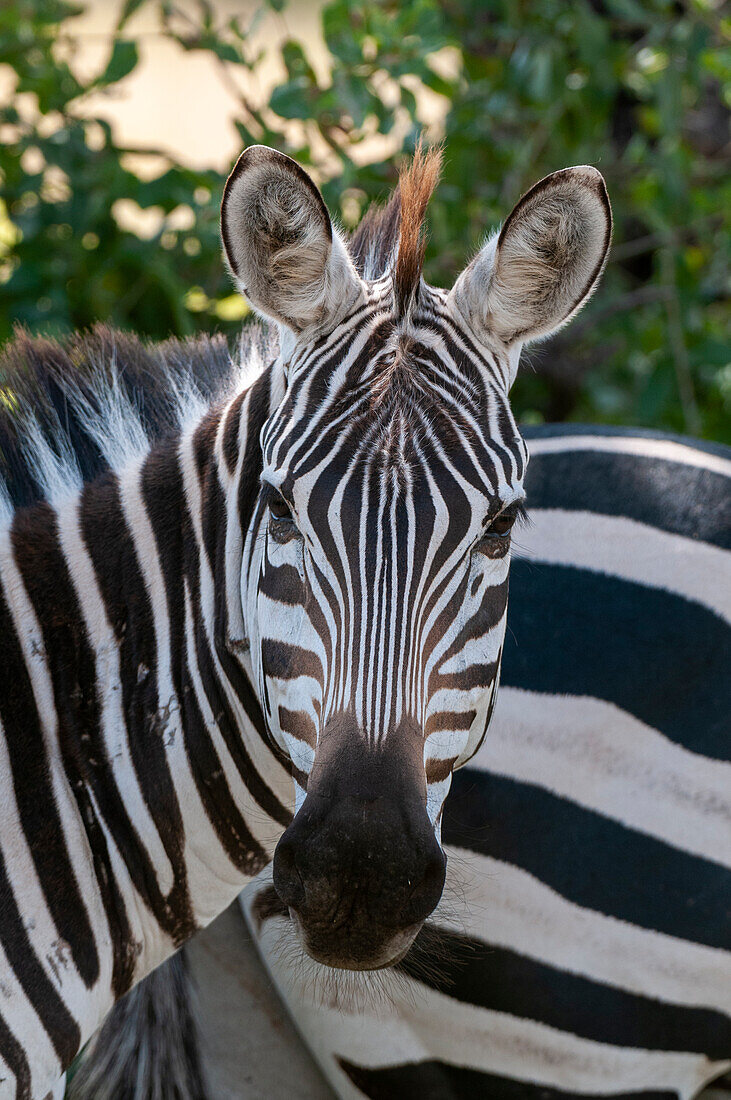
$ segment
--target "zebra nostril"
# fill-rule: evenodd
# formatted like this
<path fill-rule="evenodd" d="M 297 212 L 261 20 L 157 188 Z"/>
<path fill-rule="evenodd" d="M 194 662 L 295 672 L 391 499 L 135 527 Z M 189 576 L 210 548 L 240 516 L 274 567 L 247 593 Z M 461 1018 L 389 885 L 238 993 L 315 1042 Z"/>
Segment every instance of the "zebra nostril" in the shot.
<path fill-rule="evenodd" d="M 303 908 L 305 900 L 305 892 L 303 883 L 296 864 L 295 847 L 293 843 L 281 840 L 276 849 L 273 864 L 273 880 L 276 891 L 284 905 L 297 911 Z"/>
<path fill-rule="evenodd" d="M 400 923 L 407 926 L 421 922 L 429 916 L 440 900 L 444 885 L 446 869 L 446 858 L 441 850 L 428 858 L 421 879 L 414 888 L 400 915 Z"/>

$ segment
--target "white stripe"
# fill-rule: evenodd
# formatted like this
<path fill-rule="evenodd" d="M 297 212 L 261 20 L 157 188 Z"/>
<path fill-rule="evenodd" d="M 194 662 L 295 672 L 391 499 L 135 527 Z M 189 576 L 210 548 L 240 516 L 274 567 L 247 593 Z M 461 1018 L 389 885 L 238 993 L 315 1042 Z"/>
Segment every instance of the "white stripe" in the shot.
<path fill-rule="evenodd" d="M 204 925 L 225 907 L 231 895 L 231 881 L 240 882 L 240 872 L 234 873 L 202 803 L 191 770 L 183 733 L 180 705 L 173 681 L 171 658 L 170 624 L 165 583 L 158 554 L 156 538 L 143 500 L 141 482 L 141 463 L 134 469 L 130 469 L 120 481 L 120 495 L 126 518 L 134 543 L 139 568 L 147 590 L 155 633 L 157 696 L 157 715 L 160 723 L 159 732 L 183 824 L 184 858 L 188 890 L 198 923 Z M 204 696 L 195 665 L 193 685 L 204 715 L 204 719 L 220 754 L 222 737 L 203 707 Z M 224 768 L 230 789 L 235 790 L 243 785 L 226 750 Z M 185 623 L 189 629 L 192 619 L 186 581 Z M 146 956 L 145 965 L 149 968 L 158 960 Z M 225 880 L 222 895 L 216 878 Z M 189 667 L 194 670 L 189 654 Z"/>
<path fill-rule="evenodd" d="M 63 1100 L 66 1092 L 66 1073 L 59 1080 L 49 1094 L 47 1100 Z"/>
<path fill-rule="evenodd" d="M 186 501 L 196 538 L 199 564 L 199 606 L 207 646 L 217 681 L 230 706 L 253 765 L 261 779 L 275 793 L 281 784 L 281 768 L 273 754 L 258 735 L 236 692 L 223 672 L 216 650 L 214 621 L 215 587 L 211 565 L 205 545 L 202 526 L 203 502 L 194 449 L 195 427 L 181 437 L 178 451 Z M 253 834 L 265 848 L 269 837 L 281 835 L 282 827 L 257 805 L 258 829 L 252 829 Z"/>
<path fill-rule="evenodd" d="M 665 531 L 624 517 L 607 516 L 590 512 L 535 508 L 530 511 L 530 524 L 516 532 L 513 539 L 514 553 L 518 557 L 603 572 L 635 583 L 662 588 L 699 603 L 731 622 L 731 554 L 712 545 Z"/>
<path fill-rule="evenodd" d="M 588 697 L 553 696 L 503 686 L 498 696 L 495 713 L 487 737 L 470 766 L 539 786 L 619 822 L 700 857 L 731 866 L 731 764 L 701 756 L 678 745 L 613 704 Z"/>
<path fill-rule="evenodd" d="M 99 997 L 87 988 L 77 969 L 69 946 L 61 937 L 47 904 L 18 810 L 5 731 L 0 725 L 0 818 L 1 822 L 0 847 L 12 893 L 21 914 L 32 949 L 50 984 L 66 1003 L 73 1015 L 80 1021 L 95 1019 L 99 1009 Z M 94 931 L 103 926 L 106 934 L 102 943 L 95 943 L 98 952 L 101 977 L 93 989 L 108 988 L 111 976 L 110 955 L 105 949 L 108 939 L 103 911 L 93 875 L 88 842 L 78 835 L 76 847 L 69 852 L 81 895 L 88 910 Z M 0 969 L 0 988 L 6 975 Z M 0 995 L 0 1008 L 5 1006 Z"/>
<path fill-rule="evenodd" d="M 185 858 L 191 896 L 197 922 L 204 926 L 226 908 L 248 876 L 234 865 L 207 814 L 193 778 L 184 741 L 181 737 L 171 746 L 170 753 L 174 756 L 176 788 L 188 793 L 181 800 L 186 841 Z M 234 803 L 240 811 L 246 825 L 250 827 L 248 817 L 258 817 L 261 812 L 242 780 L 217 725 L 200 678 L 194 636 L 194 621 L 189 586 L 185 580 L 185 636 L 186 658 L 193 690 L 200 710 L 202 721 L 210 736 L 212 750 L 215 754 Z M 271 855 L 275 841 L 266 842 L 266 837 L 262 845 Z M 237 836 L 241 852 L 245 850 L 245 838 Z M 256 836 L 256 830 L 251 828 L 252 835 Z"/>
<path fill-rule="evenodd" d="M 487 943 L 502 946 L 556 968 L 644 996 L 679 1005 L 710 1008 L 731 1014 L 731 954 L 636 926 L 628 922 L 575 905 L 520 867 L 463 849 L 448 849 L 448 876 L 444 901 L 434 917 L 438 924 Z"/>
<path fill-rule="evenodd" d="M 664 460 L 700 468 L 731 477 L 731 460 L 706 452 L 676 441 L 629 436 L 575 435 L 567 435 L 557 437 L 528 439 L 527 443 L 532 456 L 555 453 L 578 451 L 594 451 L 627 454 Z"/>
<path fill-rule="evenodd" d="M 142 979 L 153 966 L 158 965 L 176 949 L 171 937 L 161 926 L 151 913 L 150 908 L 133 883 L 130 871 L 102 814 L 93 792 L 88 790 L 93 815 L 102 831 L 107 850 L 110 869 L 110 876 L 123 900 L 129 931 L 126 943 L 135 956 L 132 985 Z M 98 948 L 104 952 L 104 964 L 106 969 L 99 984 L 99 1003 L 82 1029 L 80 1049 L 96 1030 L 109 1012 L 114 1002 L 111 989 L 112 957 L 111 935 L 105 931 L 104 939 L 97 937 Z"/>
<path fill-rule="evenodd" d="M 503 642 L 506 625 L 506 613 L 504 613 L 498 623 L 484 634 L 477 637 L 469 637 L 461 648 L 439 666 L 439 675 L 458 675 L 475 666 L 494 663 L 498 658 Z M 433 711 L 433 706 L 430 699 L 429 711 Z M 461 621 L 457 625 L 461 626 Z"/>
<path fill-rule="evenodd" d="M 158 555 L 156 538 L 143 499 L 141 481 L 143 462 L 130 469 L 119 482 L 120 500 L 134 546 L 139 570 L 144 581 L 150 606 L 155 637 L 157 700 L 157 717 L 160 723 L 158 731 L 164 744 L 181 732 L 180 707 L 172 680 L 170 635 L 166 588 Z"/>
<path fill-rule="evenodd" d="M 225 590 L 228 643 L 243 643 L 246 638 L 246 628 L 244 622 L 241 589 L 243 562 L 244 536 L 239 501 L 242 473 L 248 438 L 249 406 L 250 397 L 242 399 L 238 417 L 238 430 L 237 434 L 238 454 L 234 475 L 225 481 L 226 465 L 223 455 L 223 429 L 217 433 L 217 448 L 220 440 L 220 453 L 218 460 L 219 479 L 225 487 L 226 499 L 225 508 L 226 526 L 224 559 L 225 563 Z M 221 425 L 225 425 L 232 415 L 230 407 L 221 418 Z"/>

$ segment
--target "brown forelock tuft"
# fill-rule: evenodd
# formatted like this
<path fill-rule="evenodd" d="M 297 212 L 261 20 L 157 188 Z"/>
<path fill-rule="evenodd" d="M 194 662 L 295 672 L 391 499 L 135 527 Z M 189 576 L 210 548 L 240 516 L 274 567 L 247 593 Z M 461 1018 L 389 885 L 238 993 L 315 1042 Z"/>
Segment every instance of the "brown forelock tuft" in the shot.
<path fill-rule="evenodd" d="M 397 311 L 401 316 L 406 312 L 418 288 L 423 266 L 426 242 L 423 226 L 427 205 L 440 177 L 442 162 L 442 148 L 425 149 L 421 140 L 416 148 L 414 157 L 409 167 L 401 172 L 399 183 L 401 207 L 401 218 L 399 246 L 394 275 L 394 288 Z"/>
<path fill-rule="evenodd" d="M 384 207 L 370 206 L 351 238 L 349 244 L 351 255 L 361 276 L 367 279 L 377 279 L 386 273 L 391 264 L 398 244 L 398 254 L 395 270 L 397 304 L 400 314 L 408 306 L 418 285 L 424 258 L 423 220 L 429 199 L 438 181 L 441 170 L 442 148 L 425 150 L 420 142 L 411 165 L 402 171 L 398 187 Z"/>

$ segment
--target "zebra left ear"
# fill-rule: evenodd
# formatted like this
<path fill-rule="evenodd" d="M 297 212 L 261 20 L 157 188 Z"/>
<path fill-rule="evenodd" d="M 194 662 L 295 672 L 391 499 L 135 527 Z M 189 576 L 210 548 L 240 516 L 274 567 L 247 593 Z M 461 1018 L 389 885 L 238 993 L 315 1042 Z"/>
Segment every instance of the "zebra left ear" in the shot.
<path fill-rule="evenodd" d="M 612 218 L 606 187 L 600 172 L 589 165 L 558 170 L 535 185 L 517 204 L 497 236 L 490 239 L 459 278 L 449 296 L 453 304 L 470 323 L 477 335 L 488 335 L 509 346 L 550 335 L 574 316 L 595 290 L 606 259 L 611 238 Z"/>
<path fill-rule="evenodd" d="M 221 208 L 221 232 L 226 259 L 239 287 L 257 309 L 297 332 L 314 325 L 334 324 L 341 313 L 351 305 L 361 289 L 361 284 L 345 246 L 333 226 L 322 196 L 312 180 L 290 157 L 266 146 L 251 146 L 242 153 L 226 183 Z"/>

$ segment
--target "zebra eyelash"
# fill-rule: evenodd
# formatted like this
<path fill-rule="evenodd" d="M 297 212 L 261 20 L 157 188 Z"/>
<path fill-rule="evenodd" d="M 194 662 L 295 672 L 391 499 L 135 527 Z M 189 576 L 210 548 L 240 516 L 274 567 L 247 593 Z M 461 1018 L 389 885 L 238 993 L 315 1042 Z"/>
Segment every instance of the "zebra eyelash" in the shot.
<path fill-rule="evenodd" d="M 509 509 L 515 517 L 515 522 L 516 526 L 524 528 L 530 526 L 531 522 L 531 517 L 524 500 L 519 500 L 509 507 Z"/>
<path fill-rule="evenodd" d="M 490 558 L 498 558 L 504 556 L 508 551 L 512 543 L 516 528 L 525 527 L 529 522 L 528 516 L 524 503 L 520 500 L 511 503 L 496 514 L 486 518 L 484 528 L 472 548 Z M 501 530 L 495 526 L 502 519 L 507 519 L 512 521 L 506 530 Z"/>

